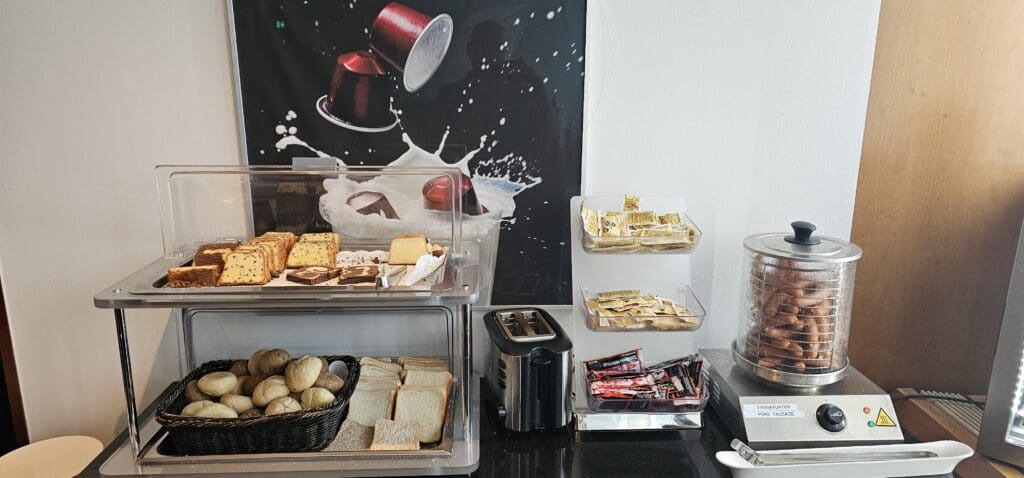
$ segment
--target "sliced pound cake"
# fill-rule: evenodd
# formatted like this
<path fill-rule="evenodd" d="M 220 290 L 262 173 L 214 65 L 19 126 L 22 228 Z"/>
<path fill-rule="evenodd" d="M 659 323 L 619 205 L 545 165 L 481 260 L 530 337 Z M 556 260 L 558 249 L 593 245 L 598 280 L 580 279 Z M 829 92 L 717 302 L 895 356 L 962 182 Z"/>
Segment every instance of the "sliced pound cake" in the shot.
<path fill-rule="evenodd" d="M 308 233 L 300 235 L 299 242 L 306 242 L 325 241 L 332 242 L 340 251 L 340 246 L 341 244 L 339 235 L 334 233 Z"/>
<path fill-rule="evenodd" d="M 218 285 L 261 285 L 271 281 L 271 274 L 266 255 L 263 251 L 245 250 L 237 250 L 227 255 L 224 269 L 218 281 Z"/>
<path fill-rule="evenodd" d="M 167 274 L 169 287 L 176 288 L 205 287 L 209 287 L 216 286 L 220 272 L 220 267 L 216 265 L 207 265 L 203 266 L 181 267 L 169 269 Z"/>
<path fill-rule="evenodd" d="M 204 266 L 215 265 L 222 268 L 224 264 L 224 259 L 228 253 L 232 252 L 239 244 L 234 243 L 214 243 L 201 245 L 197 250 L 194 256 L 192 266 Z"/>
<path fill-rule="evenodd" d="M 335 243 L 328 241 L 301 241 L 294 245 L 288 255 L 286 265 L 289 268 L 298 268 L 312 266 L 318 266 L 333 267 L 336 262 L 336 256 L 338 252 L 338 247 Z"/>

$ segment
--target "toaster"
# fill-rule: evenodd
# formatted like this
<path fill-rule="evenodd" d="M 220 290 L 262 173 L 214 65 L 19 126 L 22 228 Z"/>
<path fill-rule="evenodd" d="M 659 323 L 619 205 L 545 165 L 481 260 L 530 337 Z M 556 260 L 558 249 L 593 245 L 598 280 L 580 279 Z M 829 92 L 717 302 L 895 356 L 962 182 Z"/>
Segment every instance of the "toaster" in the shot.
<path fill-rule="evenodd" d="M 511 308 L 494 310 L 485 315 L 484 322 L 492 343 L 487 366 L 487 380 L 498 404 L 498 415 L 508 429 L 517 431 L 562 428 L 572 420 L 572 382 L 573 366 L 572 343 L 559 325 L 548 312 L 538 308 Z"/>

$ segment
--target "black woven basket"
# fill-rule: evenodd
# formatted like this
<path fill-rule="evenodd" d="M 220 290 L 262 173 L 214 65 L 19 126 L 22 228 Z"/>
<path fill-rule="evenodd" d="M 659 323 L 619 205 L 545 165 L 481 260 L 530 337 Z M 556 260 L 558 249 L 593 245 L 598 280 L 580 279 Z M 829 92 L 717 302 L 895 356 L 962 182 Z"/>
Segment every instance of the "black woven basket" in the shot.
<path fill-rule="evenodd" d="M 318 451 L 330 444 L 336 436 L 350 397 L 358 380 L 360 370 L 358 361 L 350 356 L 326 356 L 328 362 L 342 361 L 347 364 L 348 374 L 344 386 L 331 404 L 308 410 L 277 415 L 247 418 L 203 418 L 177 415 L 188 402 L 184 393 L 187 383 L 211 372 L 228 370 L 235 361 L 231 360 L 212 361 L 202 365 L 176 384 L 171 392 L 157 409 L 156 420 L 168 433 L 178 452 L 183 455 L 273 453 Z"/>

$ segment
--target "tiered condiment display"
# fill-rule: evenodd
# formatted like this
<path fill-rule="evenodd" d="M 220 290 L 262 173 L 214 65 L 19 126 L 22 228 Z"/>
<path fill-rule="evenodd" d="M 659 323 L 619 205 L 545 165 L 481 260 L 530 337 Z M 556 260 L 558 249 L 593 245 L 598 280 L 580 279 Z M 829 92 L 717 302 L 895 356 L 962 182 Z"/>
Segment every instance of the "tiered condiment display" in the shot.
<path fill-rule="evenodd" d="M 478 390 L 472 372 L 472 305 L 478 300 L 481 271 L 478 242 L 462 240 L 463 174 L 452 168 L 302 168 L 296 167 L 174 166 L 157 168 L 165 255 L 94 296 L 95 306 L 114 310 L 127 412 L 128 437 L 101 467 L 101 473 L 112 476 L 260 472 L 357 474 L 368 476 L 470 473 L 479 459 Z M 424 345 L 413 343 L 375 349 L 372 357 L 359 353 L 358 339 L 323 343 L 317 336 L 297 337 L 303 355 L 222 343 L 212 351 L 197 348 L 196 323 L 228 318 L 243 327 L 286 327 L 297 316 L 315 317 L 312 327 L 345 331 L 349 337 L 373 337 L 382 322 L 350 318 L 353 314 L 372 319 L 376 311 L 394 321 L 439 320 L 445 329 L 437 334 L 398 337 L 413 341 L 437 339 L 429 356 L 403 356 L 403 352 Z M 182 380 L 169 388 L 155 414 L 139 415 L 129 346 L 126 309 L 178 308 Z"/>
<path fill-rule="evenodd" d="M 702 412 L 708 397 L 701 359 L 695 355 L 698 346 L 695 334 L 703 322 L 705 311 L 690 287 L 690 255 L 700 242 L 700 230 L 685 212 L 685 200 L 680 197 L 663 197 L 627 194 L 610 196 L 573 197 L 570 208 L 573 236 L 572 250 L 574 303 L 578 318 L 572 325 L 576 369 L 574 407 L 577 431 L 693 429 L 702 427 Z"/>

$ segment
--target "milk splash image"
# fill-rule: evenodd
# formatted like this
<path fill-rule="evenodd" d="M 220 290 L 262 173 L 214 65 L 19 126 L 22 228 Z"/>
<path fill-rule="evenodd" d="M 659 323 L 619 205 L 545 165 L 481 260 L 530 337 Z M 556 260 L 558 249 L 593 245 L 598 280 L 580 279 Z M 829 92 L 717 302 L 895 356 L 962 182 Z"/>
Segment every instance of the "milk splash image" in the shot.
<path fill-rule="evenodd" d="M 470 171 L 469 162 L 486 147 L 489 136 L 495 135 L 496 131 L 481 136 L 479 146 L 454 163 L 447 163 L 440 156 L 450 131 L 446 128 L 436 151 L 430 152 L 416 145 L 404 131 L 401 138 L 409 149 L 382 168 L 383 175 L 362 182 L 343 177 L 324 180 L 325 193 L 320 199 L 320 214 L 331 224 L 334 231 L 350 238 L 377 239 L 418 230 L 432 238 L 450 237 L 451 233 L 448 213 L 426 209 L 423 204 L 422 189 L 424 184 L 438 174 L 386 174 L 390 168 L 456 168 L 471 179 L 479 203 L 486 207 L 489 212 L 475 216 L 462 214 L 462 234 L 465 239 L 483 238 L 502 221 L 515 222 L 515 196 L 523 191 L 542 183 L 542 177 L 525 175 L 518 181 L 511 179 L 513 173 L 525 170 L 526 162 L 523 157 L 512 154 L 480 161 L 474 170 Z M 346 204 L 348 198 L 360 191 L 372 191 L 384 194 L 401 219 L 389 219 L 381 215 L 362 215 Z M 303 147 L 320 158 L 333 158 L 341 168 L 349 165 L 341 159 L 335 158 L 315 148 L 299 137 L 296 128 L 280 125 L 275 129 L 281 137 L 274 146 L 280 151 L 289 146 Z M 297 116 L 290 110 L 285 119 L 289 122 Z"/>

